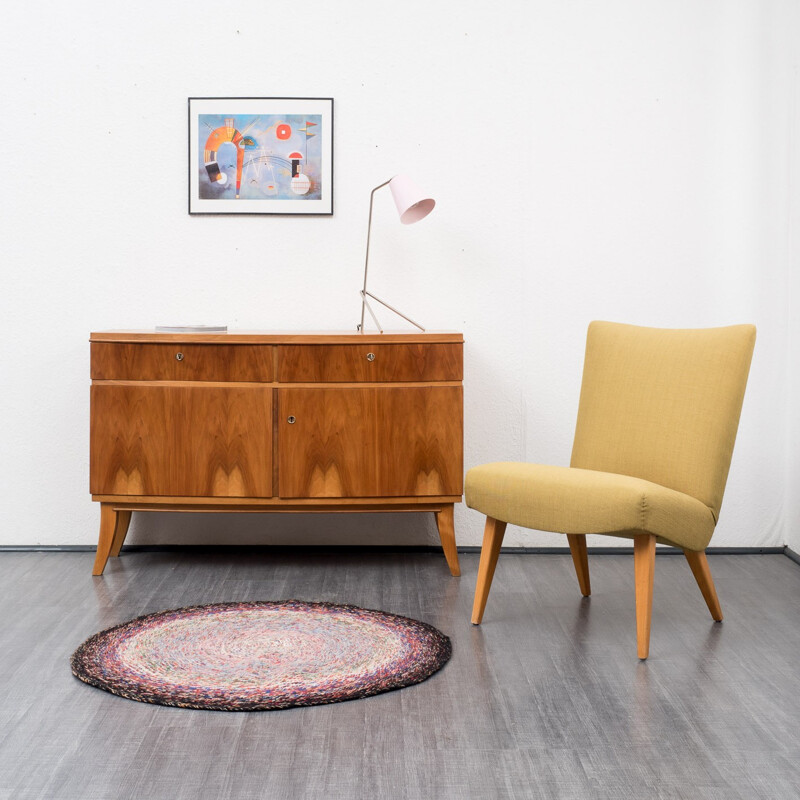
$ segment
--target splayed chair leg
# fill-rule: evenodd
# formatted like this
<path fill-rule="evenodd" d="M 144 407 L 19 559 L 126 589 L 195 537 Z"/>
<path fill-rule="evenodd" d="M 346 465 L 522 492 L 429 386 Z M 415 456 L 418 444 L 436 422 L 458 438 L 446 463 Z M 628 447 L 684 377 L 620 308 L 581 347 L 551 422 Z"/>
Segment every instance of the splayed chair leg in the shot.
<path fill-rule="evenodd" d="M 687 560 L 710 612 L 712 617 L 716 621 L 721 621 L 723 617 L 712 577 L 710 571 L 705 552 L 701 552 L 684 550 L 684 554 Z"/>
<path fill-rule="evenodd" d="M 487 516 L 480 560 L 472 616 L 472 623 L 477 625 L 481 623 L 493 577 L 504 535 L 507 523 Z"/>
<path fill-rule="evenodd" d="M 588 597 L 591 593 L 586 535 L 580 534 L 567 534 L 567 537 L 581 592 L 584 597 Z"/>
<path fill-rule="evenodd" d="M 656 536 L 648 534 L 636 536 L 634 540 L 634 558 L 636 609 L 637 637 L 637 650 L 639 659 L 646 659 L 649 654 L 650 631 L 651 627 L 653 595 L 653 585 L 656 547 Z"/>

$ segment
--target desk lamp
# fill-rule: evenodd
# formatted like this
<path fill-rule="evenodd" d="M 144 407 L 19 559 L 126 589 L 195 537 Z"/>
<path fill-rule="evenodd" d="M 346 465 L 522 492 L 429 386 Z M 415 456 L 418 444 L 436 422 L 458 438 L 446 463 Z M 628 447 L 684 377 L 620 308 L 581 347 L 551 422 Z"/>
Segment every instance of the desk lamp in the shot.
<path fill-rule="evenodd" d="M 364 334 L 364 326 L 365 308 L 369 312 L 380 333 L 384 331 L 368 301 L 368 297 L 379 303 L 423 331 L 423 327 L 395 308 L 379 298 L 367 290 L 367 281 L 371 227 L 374 196 L 376 191 L 388 185 L 391 190 L 401 223 L 406 225 L 415 223 L 426 217 L 435 206 L 435 201 L 426 195 L 407 177 L 403 175 L 398 175 L 376 187 L 371 191 L 364 279 L 363 288 L 360 292 L 362 300 L 361 322 L 357 329 Z"/>

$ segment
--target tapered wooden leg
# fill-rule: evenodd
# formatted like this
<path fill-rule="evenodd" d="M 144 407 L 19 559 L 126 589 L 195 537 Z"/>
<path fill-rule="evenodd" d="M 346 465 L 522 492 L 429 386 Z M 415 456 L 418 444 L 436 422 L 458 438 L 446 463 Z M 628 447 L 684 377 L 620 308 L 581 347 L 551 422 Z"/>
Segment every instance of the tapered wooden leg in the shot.
<path fill-rule="evenodd" d="M 111 504 L 105 503 L 101 503 L 101 508 L 100 527 L 98 544 L 92 574 L 96 576 L 102 574 L 112 548 L 117 524 L 117 513 Z"/>
<path fill-rule="evenodd" d="M 652 612 L 654 568 L 655 566 L 656 536 L 647 534 L 634 537 L 634 558 L 635 580 L 637 642 L 638 658 L 643 659 L 648 658 Z"/>
<path fill-rule="evenodd" d="M 472 616 L 472 623 L 476 625 L 481 623 L 493 577 L 504 535 L 507 526 L 506 522 L 487 517 L 480 559 Z"/>
<path fill-rule="evenodd" d="M 684 550 L 684 553 L 713 619 L 716 621 L 722 621 L 723 617 L 708 563 L 705 552 L 700 552 Z"/>
<path fill-rule="evenodd" d="M 581 592 L 584 597 L 588 597 L 591 593 L 586 536 L 581 534 L 567 534 L 568 541 L 579 584 Z"/>
<path fill-rule="evenodd" d="M 456 545 L 454 526 L 454 507 L 452 503 L 443 507 L 440 512 L 435 512 L 435 516 L 439 534 L 445 557 L 452 575 L 457 577 L 461 574 Z"/>
<path fill-rule="evenodd" d="M 132 511 L 117 511 L 116 529 L 110 552 L 110 557 L 118 557 L 126 536 L 131 518 Z"/>

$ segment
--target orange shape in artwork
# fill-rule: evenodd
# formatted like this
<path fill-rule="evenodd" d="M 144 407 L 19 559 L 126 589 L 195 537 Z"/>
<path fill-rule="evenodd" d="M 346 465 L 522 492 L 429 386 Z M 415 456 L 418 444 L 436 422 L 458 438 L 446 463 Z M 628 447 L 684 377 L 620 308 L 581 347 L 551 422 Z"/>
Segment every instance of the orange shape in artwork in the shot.
<path fill-rule="evenodd" d="M 288 124 L 284 123 L 279 123 L 276 128 L 276 135 L 279 140 L 286 140 L 290 138 L 292 132 L 291 128 Z"/>

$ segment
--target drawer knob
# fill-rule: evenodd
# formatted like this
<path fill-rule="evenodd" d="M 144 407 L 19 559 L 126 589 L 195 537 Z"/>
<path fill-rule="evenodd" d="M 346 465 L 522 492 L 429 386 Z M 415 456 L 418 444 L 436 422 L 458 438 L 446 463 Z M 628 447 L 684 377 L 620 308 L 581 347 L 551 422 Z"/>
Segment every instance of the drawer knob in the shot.
<path fill-rule="evenodd" d="M 181 361 L 184 359 L 184 355 L 182 352 L 178 352 L 175 357 L 177 361 Z"/>
<path fill-rule="evenodd" d="M 371 352 L 368 352 L 366 356 L 367 360 L 370 362 L 374 361 L 375 357 L 375 354 Z"/>
<path fill-rule="evenodd" d="M 296 417 L 292 415 L 291 415 L 287 418 L 287 422 L 290 424 L 294 424 L 296 421 Z"/>

